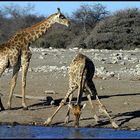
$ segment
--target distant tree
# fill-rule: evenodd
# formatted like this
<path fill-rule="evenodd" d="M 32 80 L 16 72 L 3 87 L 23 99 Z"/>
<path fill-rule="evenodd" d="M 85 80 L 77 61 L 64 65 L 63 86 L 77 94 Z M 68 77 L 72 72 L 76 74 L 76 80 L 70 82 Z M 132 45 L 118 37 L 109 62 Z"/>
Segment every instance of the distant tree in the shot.
<path fill-rule="evenodd" d="M 22 7 L 16 4 L 10 4 L 8 5 L 0 6 L 0 29 L 1 27 L 0 34 L 0 43 L 2 43 L 6 41 L 8 39 L 13 35 L 14 35 L 16 31 L 30 26 L 40 21 L 45 17 L 41 16 L 38 16 L 34 14 L 32 14 L 34 10 L 34 5 L 30 4 L 25 5 L 27 6 Z"/>
<path fill-rule="evenodd" d="M 140 48 L 140 10 L 137 8 L 132 8 L 130 9 L 125 9 L 117 11 L 109 17 L 99 22 L 93 30 L 92 30 L 90 34 L 85 40 L 87 48 L 106 49 L 129 49 Z"/>
<path fill-rule="evenodd" d="M 109 15 L 109 11 L 106 10 L 106 7 L 99 3 L 97 4 L 92 5 L 86 4 L 84 4 L 79 7 L 81 8 L 79 8 L 75 11 L 73 12 L 72 16 L 74 19 L 76 21 L 83 24 L 83 31 L 86 32 L 87 32 L 88 27 L 89 28 L 91 29 L 95 27 L 96 23 L 103 19 L 107 16 Z"/>
<path fill-rule="evenodd" d="M 15 18 L 15 19 L 23 16 L 23 17 L 27 15 L 31 14 L 31 13 L 34 9 L 34 5 L 32 4 L 28 4 L 24 7 L 22 7 L 16 4 L 12 4 L 12 3 L 8 5 L 6 5 L 1 8 L 3 12 L 5 15 L 6 16 L 8 17 Z"/>

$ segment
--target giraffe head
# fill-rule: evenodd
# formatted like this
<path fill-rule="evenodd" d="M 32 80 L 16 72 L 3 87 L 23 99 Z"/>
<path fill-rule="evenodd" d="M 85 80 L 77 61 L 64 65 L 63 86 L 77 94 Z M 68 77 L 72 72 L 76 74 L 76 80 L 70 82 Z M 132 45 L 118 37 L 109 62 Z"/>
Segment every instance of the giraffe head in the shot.
<path fill-rule="evenodd" d="M 64 25 L 68 27 L 70 26 L 70 21 L 64 16 L 65 15 L 61 13 L 60 8 L 57 8 L 58 11 L 56 11 L 58 12 L 53 15 L 53 21 L 54 23 L 58 23 Z"/>
<path fill-rule="evenodd" d="M 85 104 L 82 105 L 78 104 L 70 104 L 69 106 L 71 110 L 75 117 L 75 121 L 74 125 L 75 127 L 79 127 L 79 121 L 81 114 L 81 110 L 85 108 L 84 107 L 87 105 Z"/>

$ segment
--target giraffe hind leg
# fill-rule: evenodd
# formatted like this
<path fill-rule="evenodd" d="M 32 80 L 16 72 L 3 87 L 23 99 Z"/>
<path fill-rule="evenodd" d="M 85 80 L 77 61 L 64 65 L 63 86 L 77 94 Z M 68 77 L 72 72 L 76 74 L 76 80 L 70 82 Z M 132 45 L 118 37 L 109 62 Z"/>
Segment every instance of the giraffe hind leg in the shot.
<path fill-rule="evenodd" d="M 112 121 L 112 119 L 108 113 L 106 108 L 105 105 L 102 104 L 99 99 L 97 95 L 96 94 L 96 98 L 99 106 L 100 112 L 103 112 L 108 118 L 110 122 L 114 128 L 118 128 L 118 126 L 115 122 L 113 119 Z"/>
<path fill-rule="evenodd" d="M 1 60 L 0 61 L 1 61 L 0 66 L 0 78 L 1 76 L 5 70 L 8 66 L 8 61 L 3 59 Z M 0 105 L 1 111 L 4 110 L 5 110 L 5 109 L 2 103 L 1 98 L 0 96 Z"/>
<path fill-rule="evenodd" d="M 99 118 L 97 115 L 96 110 L 96 102 L 95 104 L 96 95 L 95 97 L 96 93 L 97 95 L 96 90 L 94 83 L 91 81 L 86 81 L 85 86 L 85 93 L 88 99 L 90 105 L 93 110 L 94 114 L 94 118 L 97 124 L 99 121 L 100 123 Z M 94 100 L 92 103 L 91 97 L 91 93 L 93 95 L 94 99 Z M 93 83 L 90 83 L 91 82 Z"/>
<path fill-rule="evenodd" d="M 92 80 L 91 80 L 87 82 L 87 87 L 89 87 L 89 89 L 91 92 L 94 98 L 96 99 L 98 107 L 99 107 L 100 111 L 104 113 L 108 118 L 110 122 L 114 128 L 118 128 L 118 126 L 112 119 L 108 113 L 105 106 L 101 103 L 97 95 L 97 91 L 95 86 Z"/>
<path fill-rule="evenodd" d="M 28 107 L 26 106 L 25 97 L 26 81 L 27 73 L 28 72 L 29 62 L 27 62 L 23 65 L 22 66 L 22 102 L 23 110 L 28 110 Z"/>
<path fill-rule="evenodd" d="M 1 98 L 0 99 L 0 105 L 1 111 L 5 110 L 5 109 L 2 103 Z"/>
<path fill-rule="evenodd" d="M 18 65 L 14 66 L 13 71 L 13 73 L 11 81 L 11 87 L 8 101 L 7 106 L 8 104 L 8 109 L 11 109 L 11 104 L 13 92 L 15 88 L 18 74 L 20 68 L 20 64 L 16 64 Z"/>

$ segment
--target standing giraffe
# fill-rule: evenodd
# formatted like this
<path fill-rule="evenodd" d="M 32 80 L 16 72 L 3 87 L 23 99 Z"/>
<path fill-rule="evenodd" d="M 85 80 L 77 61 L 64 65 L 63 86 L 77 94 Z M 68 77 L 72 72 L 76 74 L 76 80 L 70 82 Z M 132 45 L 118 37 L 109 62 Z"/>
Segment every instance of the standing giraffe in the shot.
<path fill-rule="evenodd" d="M 81 105 L 82 97 L 84 91 L 86 95 L 93 110 L 95 112 L 95 108 L 94 107 L 97 104 L 99 108 L 99 111 L 104 113 L 109 119 L 109 120 L 114 128 L 118 128 L 118 126 L 111 118 L 107 112 L 106 108 L 100 101 L 97 95 L 97 91 L 93 82 L 92 79 L 94 75 L 95 69 L 93 62 L 86 56 L 80 53 L 73 59 L 73 60 L 69 68 L 69 89 L 66 95 L 62 101 L 61 102 L 59 106 L 56 110 L 52 116 L 47 119 L 44 124 L 47 125 L 49 125 L 52 121 L 53 118 L 56 114 L 66 102 L 67 98 L 69 98 L 69 102 L 68 111 L 65 119 L 65 123 L 68 123 L 69 119 L 70 108 L 72 111 L 75 117 L 75 127 L 78 127 L 81 113 L 81 109 L 85 107 L 85 103 L 84 105 Z M 78 87 L 78 94 L 77 98 L 76 105 L 71 105 L 72 95 L 72 94 Z M 94 102 L 94 105 L 92 103 L 91 96 L 92 94 L 94 98 L 97 102 L 96 104 Z M 97 123 L 99 120 L 99 119 L 97 115 L 95 113 L 94 117 Z"/>
<path fill-rule="evenodd" d="M 46 19 L 30 27 L 29 27 L 17 32 L 12 38 L 8 40 L 9 41 L 0 45 L 0 77 L 6 68 L 12 67 L 13 69 L 13 73 L 11 81 L 11 86 L 10 93 L 8 101 L 8 109 L 11 109 L 11 104 L 13 92 L 16 85 L 17 78 L 20 67 L 22 66 L 22 105 L 24 109 L 28 109 L 25 102 L 25 94 L 26 82 L 26 78 L 28 70 L 30 60 L 31 56 L 31 52 L 29 48 L 30 44 L 36 40 L 44 34 L 54 23 L 58 23 L 66 26 L 69 27 L 70 23 L 70 21 L 61 13 L 59 7 L 57 13 L 53 14 Z"/>

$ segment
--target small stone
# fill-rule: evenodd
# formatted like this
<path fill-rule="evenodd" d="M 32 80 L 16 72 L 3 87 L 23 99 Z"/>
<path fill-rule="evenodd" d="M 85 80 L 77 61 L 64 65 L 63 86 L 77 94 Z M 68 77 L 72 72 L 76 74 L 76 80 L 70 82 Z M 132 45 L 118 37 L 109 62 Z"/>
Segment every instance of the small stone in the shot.
<path fill-rule="evenodd" d="M 103 90 L 105 88 L 101 86 L 100 85 L 100 90 Z"/>
<path fill-rule="evenodd" d="M 104 77 L 101 79 L 105 80 L 108 78 Z"/>
<path fill-rule="evenodd" d="M 128 102 L 124 102 L 124 105 L 128 105 Z"/>
<path fill-rule="evenodd" d="M 43 92 L 46 94 L 56 94 L 56 92 L 52 90 L 47 90 Z"/>
<path fill-rule="evenodd" d="M 119 64 L 123 65 L 127 64 L 123 61 Z"/>
<path fill-rule="evenodd" d="M 114 77 L 115 75 L 115 73 L 114 72 L 110 72 L 109 75 L 110 77 Z"/>
<path fill-rule="evenodd" d="M 51 96 L 47 96 L 47 97 L 46 99 L 49 106 L 51 103 L 51 101 L 53 105 L 53 101 L 54 101 L 52 97 Z"/>
<path fill-rule="evenodd" d="M 32 125 L 37 125 L 37 123 L 36 122 L 32 122 Z"/>
<path fill-rule="evenodd" d="M 130 130 L 135 131 L 136 129 L 135 128 L 131 128 Z"/>
<path fill-rule="evenodd" d="M 42 55 L 47 55 L 47 52 L 42 52 Z"/>
<path fill-rule="evenodd" d="M 56 104 L 55 103 L 55 101 L 53 100 L 49 103 L 52 105 Z"/>
<path fill-rule="evenodd" d="M 120 80 L 121 80 L 119 73 L 117 79 Z"/>
<path fill-rule="evenodd" d="M 113 63 L 111 64 L 117 64 L 119 62 L 115 60 L 111 62 Z"/>
<path fill-rule="evenodd" d="M 72 49 L 74 50 L 78 50 L 80 48 L 76 47 L 74 48 Z"/>
<path fill-rule="evenodd" d="M 39 56 L 39 59 L 44 59 L 43 56 Z"/>

